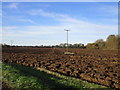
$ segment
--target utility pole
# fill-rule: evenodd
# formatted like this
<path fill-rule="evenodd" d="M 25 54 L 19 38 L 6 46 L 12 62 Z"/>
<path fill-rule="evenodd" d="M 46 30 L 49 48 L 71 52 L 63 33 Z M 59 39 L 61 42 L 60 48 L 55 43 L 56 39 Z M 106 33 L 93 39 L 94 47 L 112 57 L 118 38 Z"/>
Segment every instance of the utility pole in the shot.
<path fill-rule="evenodd" d="M 12 47 L 13 41 L 13 40 L 10 40 L 11 45 Z"/>
<path fill-rule="evenodd" d="M 69 31 L 71 30 L 64 29 L 67 33 L 67 53 L 68 51 L 68 31 Z"/>

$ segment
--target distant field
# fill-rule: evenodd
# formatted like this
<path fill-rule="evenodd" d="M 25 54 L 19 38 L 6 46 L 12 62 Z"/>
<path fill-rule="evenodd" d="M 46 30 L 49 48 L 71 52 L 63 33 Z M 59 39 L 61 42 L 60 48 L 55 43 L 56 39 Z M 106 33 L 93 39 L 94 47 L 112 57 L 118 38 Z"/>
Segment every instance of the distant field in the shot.
<path fill-rule="evenodd" d="M 2 61 L 8 63 L 15 63 L 21 65 L 27 66 L 30 68 L 43 68 L 50 71 L 56 72 L 62 75 L 79 78 L 80 79 L 85 80 L 89 82 L 100 84 L 108 87 L 115 88 L 119 88 L 120 86 L 120 73 L 119 71 L 120 65 L 119 61 L 120 59 L 118 56 L 118 51 L 116 50 L 96 50 L 78 49 L 70 49 L 69 48 L 70 52 L 76 53 L 73 55 L 64 55 L 65 49 L 63 48 L 44 48 L 18 47 L 11 47 L 7 48 L 3 48 L 3 54 Z M 84 87 L 86 88 L 90 88 L 92 87 L 88 85 Z M 84 85 L 82 86 L 77 86 L 83 88 L 84 86 Z M 77 83 L 75 86 L 78 85 Z M 31 76 L 31 73 L 30 74 Z"/>

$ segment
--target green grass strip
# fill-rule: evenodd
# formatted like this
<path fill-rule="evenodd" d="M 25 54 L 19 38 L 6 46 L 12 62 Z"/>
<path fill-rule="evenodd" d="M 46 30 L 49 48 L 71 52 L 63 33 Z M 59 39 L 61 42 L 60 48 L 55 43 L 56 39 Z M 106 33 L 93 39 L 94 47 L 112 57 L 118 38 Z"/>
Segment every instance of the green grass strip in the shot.
<path fill-rule="evenodd" d="M 69 90 L 81 90 L 85 88 L 106 88 L 106 87 L 99 85 L 91 83 L 86 82 L 88 81 L 83 81 L 79 79 L 74 78 L 65 76 L 63 75 L 59 75 L 61 74 L 55 73 L 41 68 L 37 68 L 40 70 L 38 70 L 34 68 L 20 65 L 12 63 L 13 64 L 2 63 L 2 69 L 3 81 L 4 81 L 9 84 L 12 88 L 21 89 L 21 88 L 23 89 L 27 88 L 28 90 L 28 88 L 32 90 L 33 88 L 36 89 L 34 88 L 39 88 L 39 90 L 44 90 L 42 89 L 47 90 L 62 90 L 62 88 L 69 88 Z M 108 90 L 110 90 L 109 87 Z"/>

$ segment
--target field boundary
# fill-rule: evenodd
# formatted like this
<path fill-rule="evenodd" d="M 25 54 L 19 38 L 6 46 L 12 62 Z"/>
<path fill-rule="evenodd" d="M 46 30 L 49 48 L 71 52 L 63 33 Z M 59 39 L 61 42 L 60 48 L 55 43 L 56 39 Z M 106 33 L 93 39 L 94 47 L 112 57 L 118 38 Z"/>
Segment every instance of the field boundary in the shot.
<path fill-rule="evenodd" d="M 39 73 L 42 73 L 42 75 L 40 76 L 40 78 L 42 78 L 44 80 L 45 79 L 45 81 L 44 82 L 45 84 L 42 84 L 42 88 L 45 88 L 45 86 L 44 85 L 47 85 L 47 84 L 54 85 L 54 83 L 53 83 L 54 80 L 56 82 L 56 85 L 58 84 L 60 84 L 58 85 L 59 88 L 59 85 L 61 86 L 63 85 L 63 86 L 67 86 L 67 87 L 75 88 L 76 87 L 76 88 L 82 87 L 82 88 L 108 88 L 100 85 L 97 85 L 92 83 L 90 83 L 86 81 L 83 81 L 79 79 L 73 78 L 73 77 L 68 77 L 68 76 L 65 76 L 58 73 L 52 72 L 51 71 L 42 68 L 37 68 L 37 69 L 36 68 L 33 68 L 35 70 L 35 72 L 38 72 L 38 75 L 36 75 L 37 73 L 34 74 L 32 76 L 30 75 L 31 77 L 35 78 L 37 80 L 39 77 L 40 74 Z M 14 73 L 16 73 L 16 76 L 19 76 L 15 78 L 18 79 L 17 81 L 19 80 L 19 77 L 23 77 L 21 78 L 21 82 L 19 82 L 19 85 L 21 86 L 24 85 L 24 83 L 27 85 L 25 82 L 25 81 L 22 81 L 22 78 L 27 81 L 26 79 L 29 79 L 30 77 L 26 77 L 29 76 L 29 75 L 27 75 L 27 72 L 29 74 L 31 73 L 32 74 L 32 72 L 34 73 L 32 70 L 32 69 L 30 69 L 31 67 L 26 67 L 27 66 L 17 65 L 17 64 L 11 64 L 10 66 L 9 64 L 3 63 L 4 68 L 3 69 L 5 69 L 3 73 L 5 73 L 6 74 L 6 77 L 10 77 L 8 81 L 8 78 L 4 78 L 4 74 L 3 77 L 4 79 L 3 80 L 6 80 L 6 81 L 9 84 L 9 83 L 12 83 L 12 85 L 10 84 L 11 87 L 13 85 L 13 83 L 9 81 L 14 81 L 15 79 L 14 80 L 11 80 L 12 78 L 15 77 L 15 76 L 12 76 L 11 78 L 10 75 L 14 75 Z M 20 72 L 21 76 L 20 75 L 17 75 L 17 73 L 16 72 L 18 72 L 18 74 L 19 74 L 20 71 L 18 71 L 18 70 L 13 68 L 14 67 L 14 65 L 19 67 L 20 66 L 21 69 L 23 69 L 23 72 L 26 72 L 26 73 L 24 73 L 25 75 L 23 75 Z M 47 79 L 46 78 L 49 78 L 49 80 L 48 80 L 49 82 L 46 84 Z M 50 89 L 51 90 L 50 88 L 53 86 L 47 87 L 47 89 Z M 33 79 L 33 81 L 35 81 L 34 83 L 36 83 L 36 81 Z M 51 83 L 51 79 L 53 84 L 50 84 Z M 14 84 L 17 83 L 15 80 Z M 28 70 L 24 70 L 25 69 L 28 68 Z M 11 70 L 12 67 L 14 70 Z M 5 73 L 6 71 L 7 73 Z M 36 84 L 39 85 L 39 84 Z M 8 70 L 10 70 L 8 71 Z M 7 74 L 9 74 L 7 75 Z M 51 76 L 53 76 L 51 77 Z M 66 84 L 64 85 L 64 84 Z M 12 66 L 11 66 L 12 65 Z M 36 77 L 37 76 L 37 77 Z M 25 79 L 26 78 L 26 79 Z M 29 83 L 29 82 L 28 82 Z M 68 85 L 68 86 L 67 85 Z M 18 87 L 18 86 L 17 86 Z M 56 87 L 56 86 L 55 86 Z M 83 87 L 84 86 L 84 87 Z M 53 89 L 52 90 L 53 90 Z"/>
<path fill-rule="evenodd" d="M 90 83 L 91 84 L 98 85 L 104 88 L 110 88 L 107 86 L 96 83 L 88 81 L 84 79 L 84 80 L 81 78 L 77 78 L 69 76 L 63 75 L 64 74 L 60 74 L 56 72 L 55 72 L 42 68 L 35 68 L 38 70 L 43 71 L 49 74 L 51 74 L 58 77 L 68 80 L 67 79 L 75 80 L 85 83 L 89 84 Z"/>

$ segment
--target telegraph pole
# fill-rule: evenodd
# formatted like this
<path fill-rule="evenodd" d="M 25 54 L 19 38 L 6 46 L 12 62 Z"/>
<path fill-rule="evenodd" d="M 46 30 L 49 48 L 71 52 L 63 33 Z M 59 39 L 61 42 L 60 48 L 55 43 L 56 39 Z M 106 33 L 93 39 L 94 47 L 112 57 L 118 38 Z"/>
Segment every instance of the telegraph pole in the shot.
<path fill-rule="evenodd" d="M 13 41 L 14 40 L 10 40 L 11 44 L 12 47 Z"/>
<path fill-rule="evenodd" d="M 67 53 L 68 51 L 68 31 L 69 31 L 71 30 L 64 29 L 67 33 Z"/>

